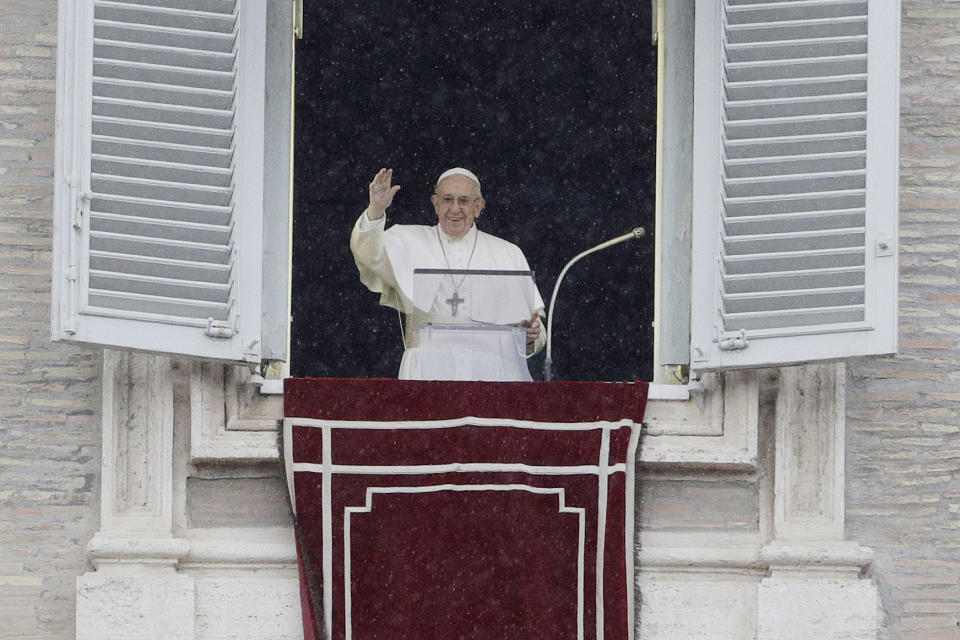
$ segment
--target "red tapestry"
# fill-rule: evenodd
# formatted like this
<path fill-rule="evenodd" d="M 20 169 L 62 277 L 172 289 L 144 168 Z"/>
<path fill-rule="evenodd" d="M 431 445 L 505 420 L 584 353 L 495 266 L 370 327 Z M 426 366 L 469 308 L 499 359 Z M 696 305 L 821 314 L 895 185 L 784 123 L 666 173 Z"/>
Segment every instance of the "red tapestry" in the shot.
<path fill-rule="evenodd" d="M 635 456 L 647 393 L 646 383 L 542 383 L 432 382 L 377 379 L 287 379 L 285 386 L 284 447 L 288 480 L 297 519 L 305 640 L 441 640 L 459 639 L 540 640 L 625 640 L 633 637 L 633 521 Z"/>

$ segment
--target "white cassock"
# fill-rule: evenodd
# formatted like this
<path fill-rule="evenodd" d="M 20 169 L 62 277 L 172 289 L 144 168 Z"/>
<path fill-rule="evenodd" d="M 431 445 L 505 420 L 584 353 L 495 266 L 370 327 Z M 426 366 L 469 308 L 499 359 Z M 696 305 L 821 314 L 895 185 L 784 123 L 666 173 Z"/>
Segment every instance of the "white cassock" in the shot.
<path fill-rule="evenodd" d="M 441 275 L 414 278 L 414 269 L 450 269 L 530 271 L 524 255 L 516 245 L 478 230 L 475 225 L 462 238 L 450 238 L 438 226 L 415 225 L 394 225 L 385 230 L 385 216 L 371 221 L 364 211 L 353 228 L 350 244 L 363 284 L 372 291 L 381 294 L 380 304 L 406 313 L 404 337 L 405 349 L 399 372 L 399 379 L 510 380 L 531 380 L 526 364 L 524 338 L 519 344 L 505 331 L 491 344 L 489 337 L 473 339 L 470 331 L 456 331 L 456 341 L 436 340 L 421 341 L 421 328 L 431 325 L 517 325 L 531 318 L 535 311 L 541 315 L 545 304 L 531 279 L 512 277 L 514 284 L 507 289 L 502 287 L 503 279 Z M 542 349 L 545 338 L 542 330 L 532 352 Z"/>

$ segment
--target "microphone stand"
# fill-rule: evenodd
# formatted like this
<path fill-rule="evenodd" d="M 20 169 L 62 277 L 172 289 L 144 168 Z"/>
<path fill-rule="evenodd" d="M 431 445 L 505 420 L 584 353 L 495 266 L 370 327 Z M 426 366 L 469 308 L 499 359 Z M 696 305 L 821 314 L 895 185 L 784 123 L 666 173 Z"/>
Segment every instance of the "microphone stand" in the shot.
<path fill-rule="evenodd" d="M 637 227 L 630 232 L 604 242 L 578 254 L 566 264 L 560 273 L 553 290 L 548 312 L 547 323 L 546 353 L 544 367 L 544 376 L 546 381 L 551 381 L 553 364 L 552 353 L 552 331 L 554 306 L 560 285 L 565 275 L 571 266 L 582 258 L 590 254 L 629 240 L 641 238 L 645 235 L 645 228 Z"/>

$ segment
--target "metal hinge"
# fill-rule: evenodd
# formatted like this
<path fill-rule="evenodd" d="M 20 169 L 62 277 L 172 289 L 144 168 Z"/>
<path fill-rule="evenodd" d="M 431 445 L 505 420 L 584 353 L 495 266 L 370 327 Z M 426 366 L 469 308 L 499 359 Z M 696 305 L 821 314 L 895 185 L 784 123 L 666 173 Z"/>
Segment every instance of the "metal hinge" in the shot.
<path fill-rule="evenodd" d="M 236 331 L 226 322 L 215 322 L 212 318 L 208 318 L 205 330 L 205 334 L 209 337 L 213 338 L 226 339 L 232 338 Z"/>
<path fill-rule="evenodd" d="M 877 234 L 876 247 L 876 256 L 881 257 L 894 256 L 894 248 L 893 246 L 894 242 L 882 233 Z"/>
<path fill-rule="evenodd" d="M 741 329 L 738 336 L 721 339 L 718 345 L 719 349 L 723 351 L 741 350 L 748 347 L 748 341 L 745 334 L 745 330 Z"/>
<path fill-rule="evenodd" d="M 91 198 L 91 193 L 81 191 L 77 195 L 75 204 L 73 221 L 72 225 L 75 230 L 82 230 L 83 226 L 83 219 L 88 209 Z"/>

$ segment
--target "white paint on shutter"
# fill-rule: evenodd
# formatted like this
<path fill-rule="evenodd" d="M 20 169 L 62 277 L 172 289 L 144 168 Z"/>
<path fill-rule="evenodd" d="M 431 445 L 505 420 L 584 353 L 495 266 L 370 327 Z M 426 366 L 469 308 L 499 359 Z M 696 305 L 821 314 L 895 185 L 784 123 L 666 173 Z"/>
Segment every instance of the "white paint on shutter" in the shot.
<path fill-rule="evenodd" d="M 875 251 L 878 235 L 896 238 L 897 87 L 899 3 L 862 0 L 790 0 L 776 3 L 751 0 L 711 0 L 698 3 L 694 262 L 692 361 L 695 369 L 761 365 L 892 352 L 896 343 L 896 251 Z M 876 177 L 892 175 L 892 181 L 883 184 Z"/>
<path fill-rule="evenodd" d="M 67 121 L 57 133 L 62 138 L 72 138 L 75 151 L 69 174 L 81 192 L 82 210 L 74 212 L 74 232 L 57 229 L 78 245 L 71 260 L 78 277 L 68 321 L 58 328 L 55 312 L 55 336 L 104 344 L 236 360 L 258 360 L 260 266 L 240 263 L 241 253 L 259 262 L 262 207 L 264 9 L 262 3 L 245 0 L 83 0 L 72 10 L 87 37 L 78 37 L 60 60 L 60 85 L 79 79 L 74 91 L 60 97 Z M 64 197 L 57 209 L 70 205 Z"/>

